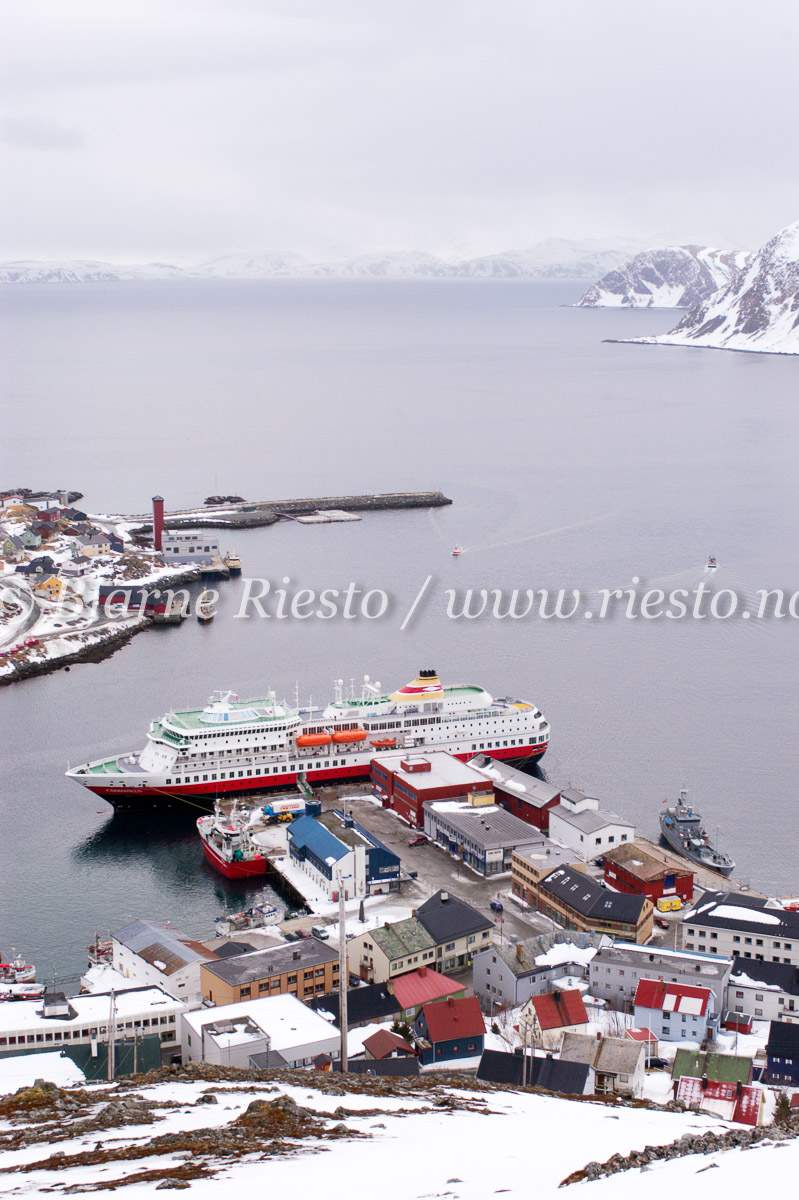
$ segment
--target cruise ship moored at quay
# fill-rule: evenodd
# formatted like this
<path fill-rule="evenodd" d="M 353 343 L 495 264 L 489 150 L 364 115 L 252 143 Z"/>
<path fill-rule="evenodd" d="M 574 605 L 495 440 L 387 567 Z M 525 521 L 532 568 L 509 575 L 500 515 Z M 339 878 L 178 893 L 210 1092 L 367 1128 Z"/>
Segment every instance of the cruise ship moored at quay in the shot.
<path fill-rule="evenodd" d="M 303 780 L 310 785 L 343 782 L 368 777 L 373 756 L 387 753 L 444 750 L 464 760 L 484 750 L 499 759 L 538 759 L 546 752 L 551 728 L 540 710 L 530 701 L 508 698 L 495 699 L 480 685 L 443 686 L 436 672 L 429 670 L 392 694 L 384 694 L 365 677 L 359 696 L 351 686 L 347 695 L 341 679 L 335 685 L 335 699 L 324 708 L 302 710 L 277 701 L 274 691 L 262 699 L 242 701 L 230 692 L 217 692 L 202 709 L 169 713 L 151 724 L 145 748 L 69 769 L 67 775 L 118 808 L 177 803 L 187 799 L 212 807 L 216 797 L 290 787 Z"/>

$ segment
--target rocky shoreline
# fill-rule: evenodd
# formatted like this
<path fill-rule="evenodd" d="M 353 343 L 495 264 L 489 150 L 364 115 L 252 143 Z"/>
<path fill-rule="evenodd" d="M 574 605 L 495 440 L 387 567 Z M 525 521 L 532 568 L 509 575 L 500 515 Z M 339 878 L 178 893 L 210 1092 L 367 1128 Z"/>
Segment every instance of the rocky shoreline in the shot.
<path fill-rule="evenodd" d="M 81 663 L 99 663 L 110 657 L 125 645 L 137 634 L 154 627 L 155 623 L 150 617 L 132 617 L 120 619 L 119 625 L 107 625 L 64 634 L 62 640 L 75 642 L 76 650 L 53 658 L 37 658 L 14 660 L 14 671 L 0 675 L 0 687 L 9 686 L 18 682 L 64 670 Z M 200 580 L 200 572 L 193 569 L 151 582 L 153 588 L 170 589 Z M 142 586 L 141 580 L 119 581 L 119 589 Z"/>

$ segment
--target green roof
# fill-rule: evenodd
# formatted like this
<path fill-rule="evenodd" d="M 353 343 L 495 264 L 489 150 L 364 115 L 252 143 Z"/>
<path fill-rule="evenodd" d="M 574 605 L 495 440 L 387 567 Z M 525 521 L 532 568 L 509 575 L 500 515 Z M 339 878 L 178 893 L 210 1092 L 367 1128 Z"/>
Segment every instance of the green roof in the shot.
<path fill-rule="evenodd" d="M 372 930 L 368 935 L 391 961 L 422 951 L 433 949 L 436 943 L 418 920 L 414 917 Z"/>
<path fill-rule="evenodd" d="M 672 1078 L 677 1081 L 682 1075 L 700 1079 L 706 1073 L 709 1080 L 720 1083 L 733 1084 L 739 1081 L 746 1085 L 750 1082 L 752 1069 L 752 1060 L 745 1057 L 713 1053 L 703 1053 L 680 1048 L 677 1052 L 674 1062 Z"/>

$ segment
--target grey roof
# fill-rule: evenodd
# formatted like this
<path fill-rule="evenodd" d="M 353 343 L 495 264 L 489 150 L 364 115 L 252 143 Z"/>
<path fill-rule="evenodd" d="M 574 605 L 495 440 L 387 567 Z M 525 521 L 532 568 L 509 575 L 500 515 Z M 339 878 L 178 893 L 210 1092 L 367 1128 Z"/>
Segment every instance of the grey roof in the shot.
<path fill-rule="evenodd" d="M 480 953 L 496 955 L 510 970 L 517 979 L 538 973 L 544 975 L 554 969 L 552 964 L 537 965 L 534 961 L 536 957 L 545 953 L 547 947 L 542 946 L 542 937 L 536 936 L 511 944 L 493 945 Z M 581 964 L 574 963 L 575 971 L 568 973 L 582 974 L 584 969 Z M 558 968 L 566 964 L 558 963 Z"/>
<path fill-rule="evenodd" d="M 639 918 L 648 898 L 637 894 L 616 893 L 602 887 L 592 879 L 578 870 L 569 868 L 559 868 L 546 877 L 540 884 L 541 889 L 555 896 L 584 917 L 635 924 Z"/>
<path fill-rule="evenodd" d="M 543 807 L 561 794 L 559 789 L 542 779 L 526 773 L 503 762 L 493 759 L 488 754 L 481 754 L 468 761 L 468 765 L 484 772 L 494 782 L 495 787 L 506 791 L 510 795 L 537 808 Z"/>
<path fill-rule="evenodd" d="M 114 939 L 150 963 L 170 974 L 184 966 L 199 961 L 204 961 L 211 956 L 211 952 L 197 942 L 187 937 L 165 923 L 143 919 L 138 919 L 114 934 Z"/>
<path fill-rule="evenodd" d="M 348 1061 L 348 1073 L 355 1074 L 367 1074 L 375 1076 L 402 1077 L 417 1076 L 420 1072 L 418 1058 L 414 1055 L 395 1058 L 389 1058 L 380 1060 L 372 1059 L 357 1059 Z M 340 1071 L 341 1063 L 336 1061 L 333 1065 L 333 1070 Z"/>
<path fill-rule="evenodd" d="M 691 971 L 704 979 L 725 979 L 733 960 L 719 956 L 687 951 L 675 951 L 647 945 L 641 946 L 634 943 L 616 942 L 599 950 L 592 960 L 591 969 L 595 970 L 604 965 L 612 965 L 637 968 L 648 974 L 655 970 L 681 972 Z"/>
<path fill-rule="evenodd" d="M 206 970 L 226 983 L 237 986 L 270 976 L 282 974 L 294 970 L 317 966 L 330 962 L 338 961 L 339 954 L 317 938 L 307 938 L 290 944 L 239 954 L 205 964 Z"/>
<path fill-rule="evenodd" d="M 252 1068 L 262 1070 L 271 1070 L 288 1068 L 290 1063 L 277 1051 L 270 1050 L 253 1054 L 249 1056 L 249 1064 Z"/>
<path fill-rule="evenodd" d="M 485 850 L 529 845 L 543 842 L 541 834 L 527 823 L 499 806 L 490 811 L 471 807 L 469 811 L 457 812 L 448 810 L 436 811 L 437 801 L 425 803 L 425 809 L 432 809 L 438 821 L 449 825 L 457 832 Z"/>
<path fill-rule="evenodd" d="M 417 918 L 437 944 L 443 943 L 487 929 L 493 928 L 493 922 L 467 903 L 454 896 L 448 891 L 441 890 L 417 909 Z"/>
<path fill-rule="evenodd" d="M 733 960 L 731 982 L 737 977 L 744 976 L 767 987 L 777 987 L 786 994 L 799 996 L 799 967 L 791 964 L 768 962 L 750 958 L 743 959 L 737 956 Z"/>
<path fill-rule="evenodd" d="M 484 1050 L 477 1073 L 477 1078 L 484 1081 L 519 1086 L 529 1086 L 570 1095 L 580 1095 L 584 1093 L 589 1073 L 589 1064 L 539 1056 L 527 1060 L 525 1077 L 525 1058 L 519 1053 Z"/>
<path fill-rule="evenodd" d="M 645 1052 L 644 1044 L 630 1039 L 607 1037 L 599 1039 L 594 1036 L 567 1032 L 563 1036 L 560 1052 L 561 1060 L 590 1065 L 600 1072 L 610 1074 L 633 1074 Z"/>
<path fill-rule="evenodd" d="M 694 910 L 683 918 L 684 923 L 744 932 L 775 939 L 799 939 L 799 912 L 767 907 L 765 898 L 739 893 L 715 893 L 707 892 Z M 752 919 L 748 920 L 742 917 L 719 915 L 718 910 L 726 906 L 739 909 L 752 909 Z M 768 913 L 767 919 L 758 920 L 758 912 Z"/>
<path fill-rule="evenodd" d="M 592 834 L 604 828 L 609 824 L 619 824 L 633 827 L 631 822 L 615 814 L 600 810 L 586 810 L 576 812 L 560 803 L 550 811 L 550 820 L 553 816 L 561 818 L 584 834 Z"/>
<path fill-rule="evenodd" d="M 398 1015 L 401 1011 L 399 1003 L 385 983 L 350 988 L 347 993 L 347 1006 L 348 1028 L 363 1024 L 374 1022 Z M 317 1012 L 326 1012 L 331 1015 L 336 1026 L 339 1027 L 339 995 L 337 992 L 309 999 L 307 1006 Z"/>

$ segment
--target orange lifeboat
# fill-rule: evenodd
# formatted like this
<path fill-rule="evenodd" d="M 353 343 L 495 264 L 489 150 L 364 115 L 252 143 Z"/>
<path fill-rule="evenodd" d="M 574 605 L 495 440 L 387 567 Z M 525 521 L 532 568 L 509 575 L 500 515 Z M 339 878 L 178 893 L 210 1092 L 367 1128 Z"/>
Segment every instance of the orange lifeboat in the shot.
<path fill-rule="evenodd" d="M 378 749 L 382 749 L 395 748 L 397 744 L 397 738 L 384 738 L 382 739 L 372 740 L 371 745 Z"/>
<path fill-rule="evenodd" d="M 330 735 L 325 733 L 317 734 L 302 734 L 296 737 L 296 745 L 301 748 L 326 746 L 330 744 L 332 739 Z"/>
<path fill-rule="evenodd" d="M 364 730 L 358 729 L 352 729 L 335 732 L 332 739 L 334 743 L 341 744 L 361 742 L 367 740 L 367 734 Z"/>

